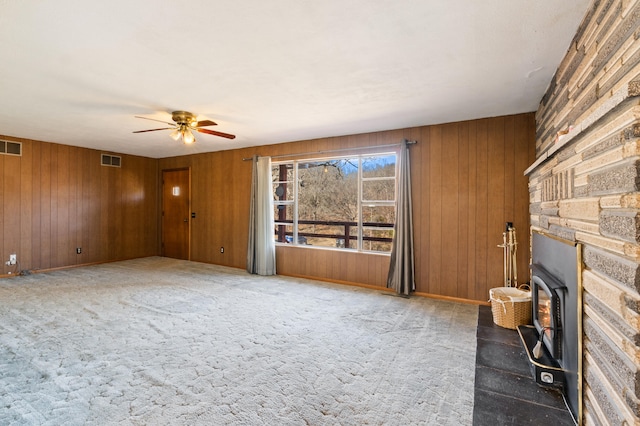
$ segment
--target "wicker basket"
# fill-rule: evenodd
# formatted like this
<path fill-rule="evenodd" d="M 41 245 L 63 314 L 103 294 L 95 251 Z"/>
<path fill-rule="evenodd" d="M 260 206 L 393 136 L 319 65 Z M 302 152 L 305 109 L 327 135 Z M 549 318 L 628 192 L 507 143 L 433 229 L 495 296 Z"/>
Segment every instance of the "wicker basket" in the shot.
<path fill-rule="evenodd" d="M 499 326 L 510 329 L 516 329 L 518 325 L 531 324 L 532 312 L 531 292 L 512 287 L 500 287 L 490 289 L 490 299 L 494 323 Z"/>

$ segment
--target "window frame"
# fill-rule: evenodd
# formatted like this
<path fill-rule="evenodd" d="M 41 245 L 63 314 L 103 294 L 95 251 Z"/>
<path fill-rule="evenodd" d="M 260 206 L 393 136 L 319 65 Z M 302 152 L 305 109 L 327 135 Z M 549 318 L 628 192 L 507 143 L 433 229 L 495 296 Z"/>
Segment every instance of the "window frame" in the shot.
<path fill-rule="evenodd" d="M 291 166 L 284 169 L 292 173 L 291 180 L 281 180 L 283 176 L 272 176 L 273 199 L 275 212 L 273 224 L 275 244 L 283 246 L 291 246 L 366 253 L 373 254 L 390 255 L 391 251 L 373 250 L 365 247 L 365 236 L 366 230 L 382 230 L 387 231 L 391 229 L 392 237 L 397 213 L 396 208 L 399 153 L 395 151 L 382 151 L 384 152 L 364 153 L 338 156 L 306 158 L 278 161 L 272 161 L 272 171 L 282 165 Z M 299 236 L 299 170 L 300 164 L 329 162 L 340 160 L 353 160 L 357 158 L 357 214 L 356 225 L 358 232 L 355 240 L 356 246 L 347 247 L 310 245 L 300 243 Z M 370 177 L 364 177 L 363 160 L 368 158 L 385 157 L 394 156 L 394 176 Z M 373 222 L 364 222 L 363 209 L 367 207 L 379 207 L 386 206 L 393 208 L 394 222 L 391 227 L 375 227 Z M 365 183 L 375 181 L 393 181 L 393 200 L 363 200 Z M 279 200 L 275 190 L 283 184 L 293 185 L 292 199 Z M 283 226 L 285 231 L 284 240 L 286 237 L 287 228 L 291 227 L 291 242 L 277 240 L 279 226 Z M 286 211 L 291 205 L 292 219 L 279 220 L 277 212 L 279 205 Z M 285 194 L 290 192 L 285 186 Z"/>

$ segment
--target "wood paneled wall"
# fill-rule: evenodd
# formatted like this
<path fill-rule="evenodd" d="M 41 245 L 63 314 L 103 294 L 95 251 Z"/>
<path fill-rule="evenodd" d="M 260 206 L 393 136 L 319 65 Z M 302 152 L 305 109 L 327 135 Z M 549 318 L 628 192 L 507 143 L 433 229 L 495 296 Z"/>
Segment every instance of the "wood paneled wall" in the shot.
<path fill-rule="evenodd" d="M 497 245 L 501 244 L 506 222 L 513 222 L 517 232 L 519 282 L 528 281 L 529 241 L 528 182 L 523 172 L 535 159 L 535 126 L 534 117 L 532 113 L 424 127 L 415 130 L 414 139 L 421 141 L 411 152 L 415 231 L 417 292 L 482 301 L 487 301 L 490 288 L 503 285 L 503 252 Z"/>
<path fill-rule="evenodd" d="M 419 141 L 410 148 L 411 157 L 416 255 L 416 282 L 417 292 L 486 302 L 489 289 L 502 284 L 503 276 L 502 250 L 496 246 L 501 243 L 506 221 L 514 222 L 519 238 L 518 265 L 522 282 L 528 280 L 529 237 L 528 188 L 523 172 L 535 159 L 535 125 L 532 113 L 454 123 L 339 137 L 335 137 L 164 159 L 159 160 L 159 169 L 190 167 L 192 171 L 192 210 L 197 216 L 192 221 L 191 260 L 245 268 L 246 258 L 251 162 L 241 160 L 252 155 L 279 155 L 399 143 L 405 138 Z M 389 263 L 389 256 L 286 246 L 279 246 L 277 250 L 277 271 L 281 274 L 384 287 Z M 225 252 L 220 254 L 220 247 L 225 247 Z"/>
<path fill-rule="evenodd" d="M 122 168 L 100 167 L 100 151 L 35 141 L 3 138 L 23 142 L 23 157 L 0 156 L 0 197 L 3 206 L 0 230 L 1 260 L 5 261 L 10 253 L 17 253 L 22 269 L 37 270 L 159 254 L 159 178 L 161 169 L 191 168 L 191 211 L 197 214 L 191 223 L 191 260 L 244 268 L 246 260 L 251 163 L 242 159 L 254 155 L 278 155 L 392 144 L 408 139 L 419 141 L 410 147 L 415 231 L 417 292 L 486 302 L 489 288 L 502 284 L 502 234 L 506 221 L 513 222 L 519 233 L 519 269 L 522 282 L 528 277 L 529 238 L 528 187 L 523 172 L 535 159 L 534 115 L 530 113 L 454 123 L 320 139 L 170 158 L 160 160 L 122 155 Z M 280 274 L 315 278 L 378 287 L 385 287 L 389 256 L 279 245 L 277 251 L 277 269 Z M 75 247 L 82 247 L 82 254 L 76 255 Z M 14 269 L 3 265 L 4 273 Z"/>
<path fill-rule="evenodd" d="M 158 254 L 158 183 L 157 160 L 122 154 L 122 168 L 100 166 L 101 151 L 43 142 L 0 136 L 1 139 L 22 142 L 22 157 L 0 155 L 0 198 L 2 205 L 0 216 L 0 246 L 3 274 L 13 271 L 16 267 L 4 265 L 10 253 L 16 253 L 22 270 L 36 270 L 147 256 Z M 82 254 L 76 254 L 76 247 L 82 247 Z"/>

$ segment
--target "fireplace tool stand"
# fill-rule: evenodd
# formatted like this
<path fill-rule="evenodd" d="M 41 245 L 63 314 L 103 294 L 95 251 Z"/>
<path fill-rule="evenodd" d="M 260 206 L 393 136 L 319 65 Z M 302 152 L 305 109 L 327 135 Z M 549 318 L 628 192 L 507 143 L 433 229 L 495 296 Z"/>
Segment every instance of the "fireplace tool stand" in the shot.
<path fill-rule="evenodd" d="M 513 222 L 506 222 L 506 228 L 504 233 L 503 231 L 503 244 L 497 246 L 504 249 L 503 250 L 504 287 L 518 287 L 517 280 L 517 249 L 516 230 L 513 226 Z"/>

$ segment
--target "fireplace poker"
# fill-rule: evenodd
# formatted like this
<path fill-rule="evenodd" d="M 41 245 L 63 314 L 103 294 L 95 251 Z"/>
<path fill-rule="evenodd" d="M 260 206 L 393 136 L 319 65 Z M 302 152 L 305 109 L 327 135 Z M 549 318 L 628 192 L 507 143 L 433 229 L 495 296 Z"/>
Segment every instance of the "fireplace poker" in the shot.
<path fill-rule="evenodd" d="M 505 232 L 503 232 L 503 244 L 497 246 L 503 249 L 503 260 L 504 282 L 504 287 L 517 287 L 517 256 L 516 258 L 517 248 L 516 231 L 511 222 L 507 222 Z"/>
<path fill-rule="evenodd" d="M 511 283 L 513 287 L 518 287 L 517 280 L 517 250 L 516 229 L 512 226 L 509 230 L 509 239 L 511 255 L 510 264 L 512 271 L 513 282 Z"/>
<path fill-rule="evenodd" d="M 503 232 L 503 244 L 497 246 L 503 248 L 503 275 L 504 279 L 503 284 L 506 288 L 508 285 L 508 273 L 507 269 L 508 259 L 508 253 L 507 232 Z"/>

